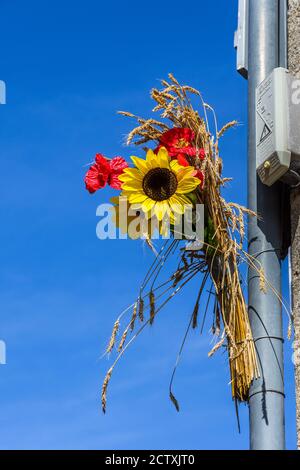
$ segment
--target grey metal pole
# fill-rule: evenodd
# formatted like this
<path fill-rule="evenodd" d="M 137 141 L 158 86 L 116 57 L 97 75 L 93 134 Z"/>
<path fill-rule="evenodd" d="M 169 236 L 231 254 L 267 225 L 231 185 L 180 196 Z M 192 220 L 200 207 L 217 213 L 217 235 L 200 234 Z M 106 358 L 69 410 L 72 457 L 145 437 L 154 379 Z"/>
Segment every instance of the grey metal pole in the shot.
<path fill-rule="evenodd" d="M 292 274 L 292 300 L 294 323 L 294 353 L 296 400 L 296 416 L 297 446 L 300 451 L 300 353 L 300 275 L 299 277 L 300 269 L 300 187 L 292 189 L 290 198 L 291 204 L 291 239 L 292 244 L 291 248 Z M 288 0 L 288 7 L 289 12 L 288 19 L 288 65 L 289 69 L 297 79 L 300 79 L 300 4 L 299 0 Z"/>
<path fill-rule="evenodd" d="M 249 102 L 249 110 L 248 121 L 249 128 L 248 151 L 248 206 L 261 215 L 262 220 L 250 219 L 248 229 L 249 253 L 261 263 L 267 278 L 278 292 L 281 292 L 281 267 L 280 254 L 282 239 L 282 230 L 280 218 L 281 203 L 280 198 L 280 183 L 269 188 L 261 183 L 256 172 L 256 166 L 255 91 L 256 87 L 274 68 L 279 66 L 280 56 L 279 24 L 280 0 L 249 0 L 248 96 Z M 269 449 L 278 450 L 285 448 L 284 412 L 283 346 L 282 329 L 282 315 L 280 303 L 270 290 L 265 294 L 260 290 L 259 277 L 255 271 L 249 270 L 249 314 L 261 372 L 261 378 L 254 381 L 251 387 L 249 401 L 250 425 L 250 448 L 257 450 Z"/>

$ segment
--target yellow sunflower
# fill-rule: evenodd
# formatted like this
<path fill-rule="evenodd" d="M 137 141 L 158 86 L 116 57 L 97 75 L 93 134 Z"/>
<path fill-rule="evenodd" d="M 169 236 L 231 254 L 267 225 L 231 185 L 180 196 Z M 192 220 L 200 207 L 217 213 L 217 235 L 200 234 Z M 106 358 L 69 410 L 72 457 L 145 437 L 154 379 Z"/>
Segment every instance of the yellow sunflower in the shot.
<path fill-rule="evenodd" d="M 112 210 L 112 220 L 118 229 L 119 228 L 122 234 L 127 234 L 129 238 L 135 240 L 140 238 L 147 239 L 152 239 L 157 230 L 162 235 L 167 235 L 167 227 L 154 216 L 150 218 L 146 218 L 144 214 L 137 210 L 133 209 L 129 213 L 130 206 L 127 197 L 122 196 L 118 197 L 112 197 L 110 200 L 113 205 Z"/>
<path fill-rule="evenodd" d="M 154 214 L 160 222 L 166 214 L 169 216 L 173 214 L 184 214 L 185 206 L 192 204 L 186 195 L 195 190 L 200 183 L 199 179 L 193 176 L 195 172 L 194 166 L 182 167 L 177 160 L 171 160 L 166 149 L 162 147 L 156 156 L 152 150 L 148 150 L 146 160 L 132 156 L 131 158 L 136 168 L 126 168 L 123 173 L 119 178 L 122 183 L 122 196 L 127 196 L 128 200 L 130 204 L 137 204 L 148 217 Z"/>

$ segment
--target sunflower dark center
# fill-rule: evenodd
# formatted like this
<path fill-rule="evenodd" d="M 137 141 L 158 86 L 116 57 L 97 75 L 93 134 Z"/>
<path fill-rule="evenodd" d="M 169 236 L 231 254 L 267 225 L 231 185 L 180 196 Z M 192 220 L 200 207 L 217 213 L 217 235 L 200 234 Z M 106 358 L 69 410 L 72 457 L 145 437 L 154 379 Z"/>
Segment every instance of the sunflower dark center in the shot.
<path fill-rule="evenodd" d="M 168 169 L 164 168 L 154 168 L 149 171 L 144 177 L 143 182 L 143 189 L 146 195 L 150 198 L 156 201 L 161 201 L 165 200 L 169 198 L 176 192 L 177 186 L 177 179 L 174 173 Z"/>

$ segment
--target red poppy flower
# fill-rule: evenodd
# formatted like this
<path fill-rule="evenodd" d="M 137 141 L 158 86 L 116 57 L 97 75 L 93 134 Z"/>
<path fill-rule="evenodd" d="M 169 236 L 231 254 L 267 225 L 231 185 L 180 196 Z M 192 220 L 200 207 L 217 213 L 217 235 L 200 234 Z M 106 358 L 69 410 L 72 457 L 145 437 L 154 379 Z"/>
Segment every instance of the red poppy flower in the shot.
<path fill-rule="evenodd" d="M 115 189 L 121 189 L 121 182 L 119 181 L 119 177 L 122 173 L 124 169 L 128 166 L 127 162 L 121 157 L 116 157 L 111 160 L 106 159 L 103 155 L 96 153 L 95 162 L 90 168 L 87 172 L 85 178 L 86 189 L 91 193 L 93 193 L 102 188 L 108 183 L 112 187 Z"/>

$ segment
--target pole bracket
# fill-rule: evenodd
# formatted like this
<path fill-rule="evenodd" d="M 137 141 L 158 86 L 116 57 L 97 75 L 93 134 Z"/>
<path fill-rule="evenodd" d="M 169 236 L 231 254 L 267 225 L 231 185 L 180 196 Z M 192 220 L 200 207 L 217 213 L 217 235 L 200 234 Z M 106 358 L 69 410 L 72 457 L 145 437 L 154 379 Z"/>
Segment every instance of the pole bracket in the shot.
<path fill-rule="evenodd" d="M 238 7 L 238 27 L 234 35 L 234 46 L 237 52 L 236 61 L 236 68 L 238 72 L 246 79 L 248 78 L 248 38 L 249 6 L 249 0 L 239 0 Z"/>
<path fill-rule="evenodd" d="M 254 343 L 259 340 L 264 339 L 272 339 L 282 341 L 284 344 L 284 338 L 280 337 L 272 336 L 261 336 L 259 337 L 258 337 L 254 339 L 253 338 Z"/>
<path fill-rule="evenodd" d="M 284 392 L 277 390 L 271 389 L 267 389 L 265 390 L 261 390 L 254 392 L 253 393 L 249 395 L 248 401 L 254 396 L 258 394 L 273 393 L 279 394 L 285 398 L 285 396 Z"/>

